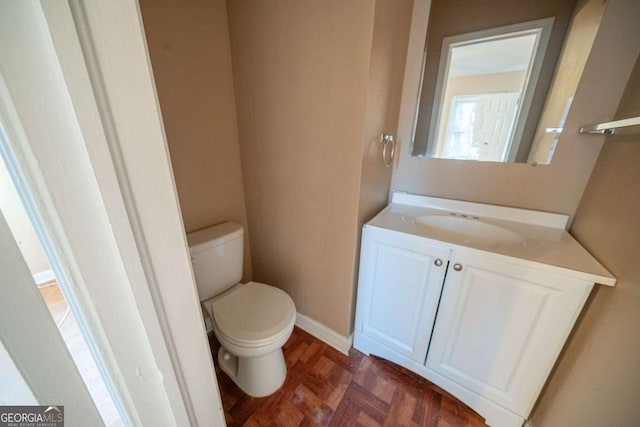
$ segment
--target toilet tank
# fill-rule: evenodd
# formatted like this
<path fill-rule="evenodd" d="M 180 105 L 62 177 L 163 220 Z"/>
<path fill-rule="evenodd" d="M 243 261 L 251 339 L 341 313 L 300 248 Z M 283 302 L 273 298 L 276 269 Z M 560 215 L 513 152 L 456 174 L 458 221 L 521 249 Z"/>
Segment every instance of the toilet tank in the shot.
<path fill-rule="evenodd" d="M 241 225 L 231 222 L 227 222 L 188 234 L 187 236 L 196 283 L 200 300 L 204 301 L 219 294 L 240 282 L 242 277 L 243 259 L 243 229 Z"/>

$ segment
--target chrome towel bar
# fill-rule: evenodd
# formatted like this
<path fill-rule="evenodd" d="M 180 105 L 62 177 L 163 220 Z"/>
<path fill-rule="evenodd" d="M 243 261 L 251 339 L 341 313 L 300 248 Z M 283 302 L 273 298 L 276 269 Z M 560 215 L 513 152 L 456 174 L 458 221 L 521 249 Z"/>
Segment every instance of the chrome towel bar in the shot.
<path fill-rule="evenodd" d="M 634 126 L 640 125 L 640 117 L 635 117 L 631 118 L 624 119 L 581 127 L 579 130 L 579 133 L 584 134 L 601 134 L 610 135 L 614 134 L 617 129 L 625 127 Z"/>

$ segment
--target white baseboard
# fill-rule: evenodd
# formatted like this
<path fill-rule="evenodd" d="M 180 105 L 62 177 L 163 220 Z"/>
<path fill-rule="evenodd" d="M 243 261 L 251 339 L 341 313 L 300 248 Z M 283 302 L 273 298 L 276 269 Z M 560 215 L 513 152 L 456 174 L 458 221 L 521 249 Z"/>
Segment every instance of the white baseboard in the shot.
<path fill-rule="evenodd" d="M 35 283 L 39 286 L 56 279 L 55 278 L 53 271 L 50 269 L 39 273 L 34 274 L 33 276 Z"/>
<path fill-rule="evenodd" d="M 348 355 L 349 350 L 352 346 L 353 340 L 353 335 L 346 337 L 307 316 L 297 313 L 295 325 L 344 354 Z"/>

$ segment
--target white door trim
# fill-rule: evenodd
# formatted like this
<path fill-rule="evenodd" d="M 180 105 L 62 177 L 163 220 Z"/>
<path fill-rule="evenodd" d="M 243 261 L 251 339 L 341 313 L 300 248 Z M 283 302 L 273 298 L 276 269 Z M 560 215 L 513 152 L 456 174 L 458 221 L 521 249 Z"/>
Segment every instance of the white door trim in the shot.
<path fill-rule="evenodd" d="M 14 104 L 3 110 L 3 121 L 9 124 L 13 148 L 64 266 L 80 310 L 130 420 L 133 425 L 224 425 L 224 417 L 192 272 L 157 102 L 137 3 L 128 1 L 86 2 L 72 1 L 10 2 L 29 9 L 33 19 L 23 31 L 8 23 L 6 40 L 17 39 L 0 47 L 0 70 L 7 86 L 3 99 Z M 14 30 L 20 37 L 8 35 Z"/>

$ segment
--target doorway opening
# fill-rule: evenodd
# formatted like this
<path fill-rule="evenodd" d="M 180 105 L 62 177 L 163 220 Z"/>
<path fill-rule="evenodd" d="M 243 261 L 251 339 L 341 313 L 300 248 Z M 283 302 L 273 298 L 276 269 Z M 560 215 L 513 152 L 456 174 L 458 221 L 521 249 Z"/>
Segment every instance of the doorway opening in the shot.
<path fill-rule="evenodd" d="M 39 292 L 51 315 L 51 320 L 56 326 L 97 410 L 105 426 L 112 427 L 125 426 L 130 424 L 98 352 L 84 323 L 70 283 L 37 208 L 3 128 L 0 123 L 0 213 L 4 218 L 29 270 L 33 277 L 33 286 L 37 286 Z M 38 403 L 16 367 L 19 364 L 14 362 L 0 341 L 0 355 L 3 361 L 1 372 L 12 378 L 6 387 L 0 388 L 0 405 L 32 405 Z M 61 351 L 47 348 L 41 351 Z"/>

